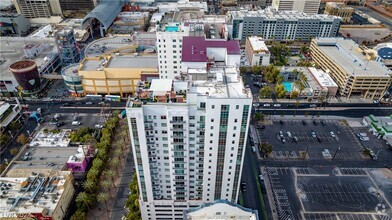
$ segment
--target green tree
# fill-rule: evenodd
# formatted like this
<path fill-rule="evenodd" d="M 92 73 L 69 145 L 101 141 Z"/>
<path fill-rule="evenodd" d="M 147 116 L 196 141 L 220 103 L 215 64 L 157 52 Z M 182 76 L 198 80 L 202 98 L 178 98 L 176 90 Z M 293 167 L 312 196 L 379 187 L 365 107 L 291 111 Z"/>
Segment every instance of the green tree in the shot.
<path fill-rule="evenodd" d="M 87 174 L 87 178 L 89 181 L 96 182 L 98 181 L 98 175 L 100 174 L 100 170 L 97 168 L 93 166 L 88 172 Z"/>
<path fill-rule="evenodd" d="M 368 156 L 370 156 L 370 152 L 371 152 L 369 148 L 365 148 L 363 151 L 363 155 Z"/>
<path fill-rule="evenodd" d="M 259 151 L 262 152 L 267 153 L 267 154 L 272 152 L 272 145 L 268 143 L 260 143 L 259 146 Z"/>
<path fill-rule="evenodd" d="M 97 197 L 98 202 L 103 202 L 105 203 L 106 211 L 107 212 L 109 211 L 107 201 L 109 200 L 109 196 L 107 192 L 100 192 Z"/>
<path fill-rule="evenodd" d="M 82 184 L 83 188 L 88 192 L 91 193 L 95 192 L 96 188 L 96 181 L 94 181 L 90 179 L 86 179 Z"/>
<path fill-rule="evenodd" d="M 106 191 L 108 191 L 108 192 L 111 197 L 111 189 L 110 191 L 112 184 L 112 182 L 108 180 L 103 180 L 101 183 L 102 188 Z M 114 185 L 113 186 L 114 188 Z"/>
<path fill-rule="evenodd" d="M 85 212 L 79 209 L 71 216 L 72 217 L 69 219 L 73 220 L 85 220 L 87 219 L 86 214 Z"/>
<path fill-rule="evenodd" d="M 14 148 L 10 149 L 10 153 L 13 157 L 14 156 L 18 154 L 19 150 L 18 148 Z"/>
<path fill-rule="evenodd" d="M 8 125 L 10 126 L 8 126 L 11 131 L 14 132 L 18 131 L 22 126 L 19 122 L 15 121 L 13 121 Z"/>
<path fill-rule="evenodd" d="M 247 72 L 247 68 L 243 66 L 241 66 L 240 69 L 240 73 L 242 76 Z"/>
<path fill-rule="evenodd" d="M 275 94 L 277 98 L 282 98 L 286 95 L 286 91 L 284 86 L 281 84 L 279 86 L 278 84 L 275 88 Z"/>
<path fill-rule="evenodd" d="M 94 199 L 93 195 L 86 192 L 80 192 L 77 196 L 76 198 L 76 202 L 80 205 L 77 206 L 84 205 L 89 210 L 90 210 L 92 203 L 93 205 Z"/>
<path fill-rule="evenodd" d="M 290 95 L 291 97 L 291 98 L 295 99 L 299 97 L 299 92 L 297 91 L 292 91 Z"/>
<path fill-rule="evenodd" d="M 104 172 L 105 176 L 109 177 L 111 180 L 114 186 L 114 178 L 116 175 L 116 174 L 113 170 L 109 169 L 111 170 L 107 170 Z"/>
<path fill-rule="evenodd" d="M 9 141 L 10 139 L 9 135 L 7 135 L 2 132 L 0 134 L 0 146 L 2 146 L 2 147 L 6 145 Z"/>
<path fill-rule="evenodd" d="M 29 142 L 29 138 L 24 134 L 23 133 L 19 135 L 16 140 L 19 144 L 24 145 L 28 143 Z"/>
<path fill-rule="evenodd" d="M 113 158 L 110 162 L 110 165 L 115 169 L 117 176 L 119 175 L 118 170 L 118 165 L 120 162 L 121 161 L 117 158 Z"/>
<path fill-rule="evenodd" d="M 255 65 L 251 67 L 251 70 L 253 74 L 258 75 L 259 75 L 261 70 L 260 66 L 256 65 Z"/>
<path fill-rule="evenodd" d="M 278 75 L 276 78 L 276 82 L 277 84 L 281 84 L 283 81 L 284 80 L 282 75 Z"/>
<path fill-rule="evenodd" d="M 271 96 L 271 92 L 272 92 L 270 87 L 268 86 L 269 85 L 265 86 L 259 90 L 259 97 L 262 98 L 270 97 Z"/>
<path fill-rule="evenodd" d="M 258 112 L 256 113 L 255 114 L 255 119 L 258 121 L 263 121 L 264 119 L 264 115 L 262 113 Z"/>

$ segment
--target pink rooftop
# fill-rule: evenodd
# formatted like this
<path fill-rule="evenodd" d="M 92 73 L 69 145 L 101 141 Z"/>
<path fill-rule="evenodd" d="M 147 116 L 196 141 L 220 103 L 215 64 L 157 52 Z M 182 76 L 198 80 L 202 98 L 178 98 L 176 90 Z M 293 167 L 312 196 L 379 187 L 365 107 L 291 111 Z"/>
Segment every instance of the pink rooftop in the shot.
<path fill-rule="evenodd" d="M 212 39 L 214 40 L 207 39 L 203 36 L 193 37 L 189 36 L 187 37 L 183 37 L 182 56 L 182 62 L 207 62 L 207 53 L 206 55 L 207 48 L 226 48 L 228 54 L 235 54 L 240 55 L 240 46 L 238 41 L 232 40 L 227 41 L 223 39 Z"/>

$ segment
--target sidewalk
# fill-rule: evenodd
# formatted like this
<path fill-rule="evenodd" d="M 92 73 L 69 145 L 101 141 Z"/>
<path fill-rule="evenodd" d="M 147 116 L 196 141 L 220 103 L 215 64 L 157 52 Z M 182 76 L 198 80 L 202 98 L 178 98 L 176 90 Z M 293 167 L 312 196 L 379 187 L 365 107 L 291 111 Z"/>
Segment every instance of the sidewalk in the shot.
<path fill-rule="evenodd" d="M 109 199 L 107 202 L 108 209 L 108 213 L 104 202 L 100 202 L 96 201 L 94 208 L 87 213 L 87 219 L 96 220 L 108 220 L 112 214 L 114 205 L 116 204 L 117 197 L 117 193 L 119 189 L 124 187 L 121 180 L 124 173 L 124 169 L 127 163 L 127 159 L 129 156 L 130 147 L 129 140 L 127 137 L 125 145 L 127 147 L 121 156 L 121 161 L 118 165 L 117 168 L 119 175 L 114 177 L 114 187 L 109 188 Z M 111 152 L 113 153 L 117 146 L 118 141 L 120 136 L 119 133 L 121 126 L 128 121 L 121 119 L 114 133 L 113 141 L 111 145 Z M 98 184 L 99 188 L 96 194 L 97 196 L 101 192 L 105 192 L 102 187 Z M 108 178 L 104 175 L 101 175 L 100 182 Z M 112 154 L 109 157 L 108 162 L 110 162 L 115 156 Z M 125 183 L 125 187 L 128 187 L 128 183 Z"/>
<path fill-rule="evenodd" d="M 369 99 L 357 98 L 337 98 L 333 97 L 325 100 L 326 101 L 329 103 L 357 103 L 355 104 L 362 103 L 373 103 L 373 100 Z M 311 100 L 310 102 L 306 99 L 297 99 L 299 100 L 293 99 L 277 99 L 277 102 L 280 103 L 296 103 L 296 101 L 299 101 L 301 103 L 320 103 L 319 100 L 315 99 Z M 259 99 L 259 102 L 263 102 L 270 103 L 275 102 L 271 99 Z"/>

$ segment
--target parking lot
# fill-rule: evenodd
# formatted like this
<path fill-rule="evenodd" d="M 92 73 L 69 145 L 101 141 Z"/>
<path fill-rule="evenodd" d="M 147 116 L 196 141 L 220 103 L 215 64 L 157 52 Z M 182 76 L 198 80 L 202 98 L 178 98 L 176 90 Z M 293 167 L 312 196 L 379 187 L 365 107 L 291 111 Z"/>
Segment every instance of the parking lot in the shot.
<path fill-rule="evenodd" d="M 270 180 L 273 199 L 278 217 L 283 220 L 294 219 L 332 219 L 362 220 L 373 219 L 392 219 L 387 215 L 391 212 L 391 207 L 388 196 L 384 196 L 389 193 L 388 189 L 391 185 L 390 183 L 381 188 L 379 183 L 383 182 L 392 175 L 392 171 L 385 169 L 377 169 L 339 168 L 318 169 L 308 168 L 285 168 L 266 167 L 266 174 Z"/>
<path fill-rule="evenodd" d="M 74 115 L 76 114 L 68 113 L 61 113 L 58 122 L 64 122 L 64 125 L 62 125 L 58 128 L 67 129 L 74 129 L 84 127 L 89 127 L 93 128 L 97 125 L 103 125 L 105 120 L 105 118 L 98 114 L 81 114 L 81 113 Z M 55 128 L 57 127 L 56 122 L 53 118 L 54 118 L 54 113 L 53 115 L 49 115 L 44 118 L 44 122 L 45 121 L 42 125 L 51 128 Z M 74 121 L 79 121 L 81 125 L 72 125 L 73 120 Z"/>
<path fill-rule="evenodd" d="M 306 151 L 307 159 L 323 159 L 346 160 L 359 160 L 363 159 L 362 153 L 363 148 L 359 140 L 354 134 L 348 125 L 338 120 L 326 120 L 314 119 L 294 120 L 296 119 L 288 120 L 271 119 L 271 121 L 267 121 L 264 129 L 258 126 L 257 132 L 261 142 L 269 142 L 272 146 L 272 152 L 270 155 L 270 159 L 281 160 L 289 160 L 304 159 Z"/>

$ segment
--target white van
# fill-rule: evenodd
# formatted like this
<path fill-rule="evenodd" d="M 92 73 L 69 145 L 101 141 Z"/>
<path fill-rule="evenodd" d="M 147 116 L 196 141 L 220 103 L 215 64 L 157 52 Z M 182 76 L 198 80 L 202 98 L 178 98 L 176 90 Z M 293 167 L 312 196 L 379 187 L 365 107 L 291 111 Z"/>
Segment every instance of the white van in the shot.
<path fill-rule="evenodd" d="M 80 125 L 82 123 L 79 121 L 73 121 L 72 124 L 74 126 Z"/>

